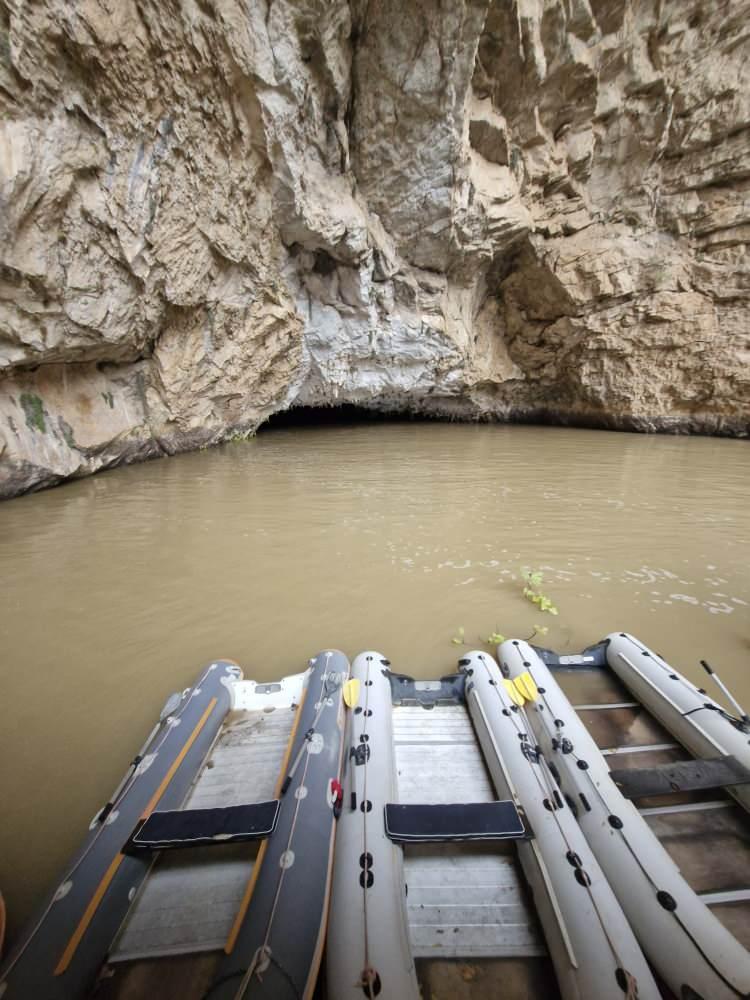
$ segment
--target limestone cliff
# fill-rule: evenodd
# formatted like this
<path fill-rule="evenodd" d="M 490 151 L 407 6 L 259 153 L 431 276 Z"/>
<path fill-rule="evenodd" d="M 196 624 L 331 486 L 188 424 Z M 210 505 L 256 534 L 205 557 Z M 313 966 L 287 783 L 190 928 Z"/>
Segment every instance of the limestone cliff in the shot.
<path fill-rule="evenodd" d="M 0 0 L 0 495 L 9 495 L 123 461 L 204 445 L 255 429 L 269 414 L 291 406 L 341 403 L 471 418 L 544 417 L 613 426 L 746 434 L 750 425 L 750 2 L 600 0 Z"/>

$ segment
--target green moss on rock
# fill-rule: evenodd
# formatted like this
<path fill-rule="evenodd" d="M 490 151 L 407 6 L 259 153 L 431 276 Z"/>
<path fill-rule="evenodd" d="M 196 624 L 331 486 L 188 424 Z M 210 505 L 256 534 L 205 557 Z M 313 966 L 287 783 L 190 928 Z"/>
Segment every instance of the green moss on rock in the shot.
<path fill-rule="evenodd" d="M 27 425 L 30 429 L 44 433 L 46 428 L 43 404 L 42 398 L 33 393 L 21 393 L 20 398 L 20 404 L 24 412 Z"/>

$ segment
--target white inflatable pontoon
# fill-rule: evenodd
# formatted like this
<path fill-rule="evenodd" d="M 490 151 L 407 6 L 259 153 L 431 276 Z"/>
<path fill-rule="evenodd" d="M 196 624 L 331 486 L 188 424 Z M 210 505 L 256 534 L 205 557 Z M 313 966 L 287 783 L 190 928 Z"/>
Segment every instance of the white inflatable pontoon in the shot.
<path fill-rule="evenodd" d="M 608 665 L 630 691 L 678 741 L 698 758 L 732 758 L 750 770 L 750 725 L 744 720 L 733 717 L 715 701 L 637 639 L 626 633 L 611 633 L 606 640 L 606 657 Z M 746 809 L 750 812 L 750 784 L 725 785 L 727 791 Z"/>
<path fill-rule="evenodd" d="M 526 817 L 534 837 L 518 843 L 519 858 L 533 895 L 564 1000 L 599 1000 L 604 997 L 660 998 L 660 993 L 623 911 L 578 825 L 571 809 L 560 795 L 543 755 L 538 752 L 525 712 L 510 697 L 497 664 L 489 654 L 474 651 L 460 661 L 467 675 L 466 694 L 468 707 L 498 794 L 509 795 Z"/>
<path fill-rule="evenodd" d="M 575 808 L 582 831 L 623 908 L 651 963 L 677 997 L 700 997 L 713 1000 L 735 1000 L 750 993 L 750 955 L 692 890 L 635 806 L 625 798 L 610 777 L 608 764 L 545 663 L 528 642 L 507 640 L 498 651 L 504 674 L 512 680 L 529 674 L 534 682 L 530 692 L 538 695 L 524 705 L 533 735 L 553 769 L 563 795 Z"/>
<path fill-rule="evenodd" d="M 384 657 L 378 652 L 365 652 L 355 657 L 351 673 L 356 693 L 348 712 L 343 781 L 343 807 L 338 826 L 327 950 L 327 979 L 330 996 L 344 1000 L 358 1000 L 379 995 L 396 1000 L 419 1000 L 420 995 L 409 938 L 402 848 L 387 838 L 384 820 L 386 804 L 396 802 L 391 690 Z"/>

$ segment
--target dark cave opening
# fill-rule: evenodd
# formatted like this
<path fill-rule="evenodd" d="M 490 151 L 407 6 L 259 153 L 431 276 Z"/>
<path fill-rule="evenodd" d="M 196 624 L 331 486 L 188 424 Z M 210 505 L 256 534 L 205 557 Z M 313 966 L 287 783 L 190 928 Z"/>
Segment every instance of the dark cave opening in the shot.
<path fill-rule="evenodd" d="M 333 406 L 300 406 L 277 412 L 267 419 L 258 429 L 258 433 L 275 429 L 350 425 L 393 422 L 417 422 L 434 421 L 439 418 L 402 411 L 381 411 L 349 403 Z"/>

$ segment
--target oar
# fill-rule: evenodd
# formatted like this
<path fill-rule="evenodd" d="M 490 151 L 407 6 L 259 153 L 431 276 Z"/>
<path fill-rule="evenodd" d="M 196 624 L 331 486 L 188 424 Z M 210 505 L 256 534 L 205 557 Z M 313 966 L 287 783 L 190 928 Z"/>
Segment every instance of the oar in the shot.
<path fill-rule="evenodd" d="M 524 703 L 524 695 L 516 686 L 515 681 L 505 678 L 503 680 L 504 686 L 512 702 L 518 707 L 522 707 Z"/>
<path fill-rule="evenodd" d="M 514 682 L 518 690 L 526 701 L 535 701 L 538 696 L 538 688 L 529 671 L 525 671 L 516 678 Z"/>
<path fill-rule="evenodd" d="M 343 696 L 346 706 L 350 709 L 354 708 L 358 703 L 360 690 L 360 681 L 356 678 L 351 678 L 344 684 L 343 691 Z M 352 715 L 351 711 L 347 716 L 345 724 L 344 737 L 344 757 L 341 778 L 341 784 L 344 785 L 347 773 L 350 753 L 350 748 L 349 743 Z M 356 794 L 351 792 L 352 809 L 356 809 Z"/>
<path fill-rule="evenodd" d="M 728 689 L 715 672 L 705 660 L 701 660 L 700 664 L 712 678 L 722 691 L 738 713 L 742 721 L 746 724 L 750 724 L 750 718 L 741 706 L 732 695 Z"/>

